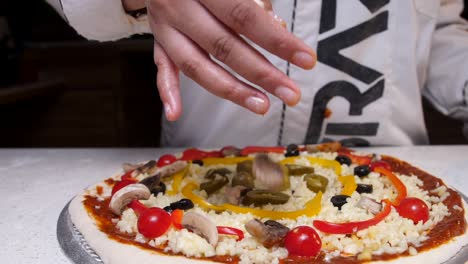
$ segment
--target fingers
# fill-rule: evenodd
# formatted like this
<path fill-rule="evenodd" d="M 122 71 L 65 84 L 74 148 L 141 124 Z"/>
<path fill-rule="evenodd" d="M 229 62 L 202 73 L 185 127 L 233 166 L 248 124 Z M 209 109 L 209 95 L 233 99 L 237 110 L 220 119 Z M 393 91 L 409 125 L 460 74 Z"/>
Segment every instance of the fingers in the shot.
<path fill-rule="evenodd" d="M 157 85 L 160 97 L 163 103 L 165 113 L 166 117 L 169 121 L 173 121 L 177 120 L 180 116 L 182 112 L 182 105 L 180 96 L 179 83 L 179 74 L 178 69 L 162 48 L 157 42 L 154 42 L 154 61 L 158 69 L 157 78 Z"/>
<path fill-rule="evenodd" d="M 313 68 L 316 62 L 316 56 L 313 50 L 302 41 L 286 30 L 283 29 L 279 23 L 275 22 L 274 18 L 252 0 L 232 0 L 228 1 L 210 0 L 200 0 L 201 3 L 214 14 L 217 18 L 236 32 L 245 36 L 260 46 L 272 53 L 296 65 L 305 69 L 309 69 Z"/>
<path fill-rule="evenodd" d="M 275 67 L 256 50 L 248 44 L 235 33 L 230 30 L 208 12 L 205 8 L 195 1 L 186 1 L 184 9 L 180 11 L 180 16 L 186 18 L 184 21 L 175 25 L 178 29 L 202 48 L 217 59 L 227 65 L 240 75 L 249 81 L 258 85 L 267 91 L 277 96 L 287 104 L 292 106 L 298 103 L 300 99 L 300 89 L 289 79 L 287 75 Z"/>
<path fill-rule="evenodd" d="M 221 67 L 215 63 L 199 48 L 190 40 L 180 32 L 166 24 L 150 21 L 152 27 L 158 35 L 158 42 L 177 67 L 187 76 L 215 95 L 227 99 L 252 111 L 258 114 L 265 114 L 269 107 L 269 102 L 268 98 L 265 94 L 258 90 L 241 82 Z"/>

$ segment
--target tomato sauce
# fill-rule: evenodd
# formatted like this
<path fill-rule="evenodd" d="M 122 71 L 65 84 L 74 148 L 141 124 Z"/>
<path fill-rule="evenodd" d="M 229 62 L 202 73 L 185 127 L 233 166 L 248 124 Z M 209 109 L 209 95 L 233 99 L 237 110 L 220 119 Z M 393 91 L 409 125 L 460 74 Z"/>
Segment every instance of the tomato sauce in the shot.
<path fill-rule="evenodd" d="M 97 186 L 96 188 L 96 192 L 98 195 L 102 195 L 103 193 L 103 187 L 101 186 Z"/>
<path fill-rule="evenodd" d="M 415 247 L 420 251 L 427 250 L 437 246 L 449 240 L 453 237 L 461 235 L 465 233 L 467 224 L 464 216 L 464 212 L 453 208 L 457 206 L 463 208 L 461 197 L 457 192 L 449 188 L 447 190 L 450 194 L 443 203 L 446 205 L 450 213 L 450 215 L 446 217 L 440 222 L 430 231 L 428 240 L 424 241 L 420 247 Z M 388 156 L 384 156 L 384 160 L 388 162 L 391 166 L 393 171 L 399 173 L 408 175 L 413 174 L 423 181 L 423 189 L 430 191 L 440 186 L 444 185 L 443 181 L 419 169 L 412 166 L 405 162 Z"/>
<path fill-rule="evenodd" d="M 465 233 L 467 223 L 464 217 L 464 212 L 453 208 L 457 205 L 463 209 L 460 195 L 452 189 L 448 189 L 449 195 L 447 199 L 443 202 L 449 210 L 450 215 L 446 217 L 431 230 L 428 235 L 429 238 L 418 247 L 414 246 L 419 252 L 427 250 L 448 242 L 454 237 Z M 177 255 L 182 256 L 182 254 L 173 254 L 169 252 L 164 252 L 162 248 L 155 248 L 147 244 L 143 244 L 139 243 L 134 240 L 135 236 L 120 232 L 112 221 L 116 216 L 109 209 L 110 198 L 106 198 L 103 202 L 92 196 L 86 196 L 83 202 L 87 211 L 93 215 L 100 230 L 108 235 L 108 237 L 119 242 L 133 245 L 146 250 L 150 250 L 165 255 Z M 413 174 L 419 177 L 424 183 L 423 189 L 430 191 L 444 184 L 441 180 L 403 161 L 387 156 L 383 156 L 383 160 L 390 164 L 393 172 L 409 175 Z M 357 259 L 357 256 L 343 256 L 335 257 L 329 260 L 325 259 L 325 254 L 322 253 L 316 257 L 299 257 L 291 256 L 279 262 L 283 264 L 328 263 L 336 263 L 347 264 L 362 263 L 362 261 Z M 216 262 L 234 264 L 239 262 L 239 258 L 230 256 L 216 256 L 208 258 L 201 258 L 201 260 L 207 260 Z M 397 259 L 398 257 L 410 255 L 408 251 L 401 254 L 394 254 L 372 255 L 372 261 Z M 105 182 L 111 186 L 115 181 L 112 179 L 107 179 Z"/>
<path fill-rule="evenodd" d="M 115 214 L 109 210 L 110 197 L 102 201 L 99 200 L 95 197 L 90 196 L 86 196 L 83 202 L 85 207 L 87 211 L 93 215 L 96 223 L 101 231 L 107 234 L 108 237 L 121 243 L 130 244 L 139 247 L 139 248 L 154 251 L 163 255 L 175 255 L 184 256 L 181 254 L 174 254 L 170 252 L 164 252 L 162 248 L 157 248 L 153 247 L 148 244 L 139 243 L 135 241 L 135 235 L 131 235 L 127 233 L 120 232 L 116 226 L 112 221 L 113 218 L 117 218 Z M 226 256 L 214 256 L 216 257 L 204 258 L 199 258 L 206 260 L 223 263 L 238 263 L 239 261 L 238 257 Z"/>

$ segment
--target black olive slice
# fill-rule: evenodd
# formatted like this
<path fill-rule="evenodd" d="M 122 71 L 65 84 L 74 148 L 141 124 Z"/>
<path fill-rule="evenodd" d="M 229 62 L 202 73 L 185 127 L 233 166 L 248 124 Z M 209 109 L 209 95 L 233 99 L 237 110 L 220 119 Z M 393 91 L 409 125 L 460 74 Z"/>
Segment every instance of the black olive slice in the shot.
<path fill-rule="evenodd" d="M 182 210 L 188 210 L 193 208 L 194 206 L 193 202 L 189 199 L 187 199 L 185 198 L 173 203 L 171 203 L 169 207 L 173 210 L 179 209 Z"/>
<path fill-rule="evenodd" d="M 299 156 L 300 153 L 298 145 L 294 144 L 289 144 L 286 149 L 285 157 L 288 157 Z"/>
<path fill-rule="evenodd" d="M 371 171 L 369 166 L 367 165 L 362 165 L 354 168 L 354 174 L 360 177 L 364 177 L 368 175 Z"/>
<path fill-rule="evenodd" d="M 345 164 L 349 166 L 350 166 L 352 162 L 350 158 L 348 156 L 344 155 L 339 155 L 334 159 L 337 161 L 341 164 Z"/>
<path fill-rule="evenodd" d="M 341 210 L 342 206 L 348 202 L 345 200 L 351 196 L 343 195 L 336 195 L 331 198 L 331 200 L 332 204 L 340 210 Z"/>
<path fill-rule="evenodd" d="M 356 191 L 361 194 L 362 193 L 372 193 L 373 191 L 373 186 L 370 184 L 357 184 L 357 186 Z"/>

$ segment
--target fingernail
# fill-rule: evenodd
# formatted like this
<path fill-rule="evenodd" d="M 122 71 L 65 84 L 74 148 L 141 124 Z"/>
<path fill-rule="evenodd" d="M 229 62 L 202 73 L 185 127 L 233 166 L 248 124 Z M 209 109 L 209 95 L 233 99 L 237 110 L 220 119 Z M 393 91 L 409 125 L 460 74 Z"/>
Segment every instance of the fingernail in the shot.
<path fill-rule="evenodd" d="M 253 96 L 246 98 L 245 104 L 248 109 L 258 114 L 264 114 L 267 112 L 268 108 L 268 106 L 265 100 L 265 99 L 259 97 Z"/>
<path fill-rule="evenodd" d="M 293 105 L 297 104 L 300 98 L 300 95 L 292 90 L 292 89 L 285 87 L 281 86 L 275 89 L 275 95 L 288 105 L 292 106 Z"/>
<path fill-rule="evenodd" d="M 314 56 L 310 53 L 304 52 L 300 51 L 302 52 L 298 52 L 294 53 L 293 58 L 292 56 L 291 62 L 305 69 L 309 69 L 313 68 L 316 62 L 315 56 Z"/>

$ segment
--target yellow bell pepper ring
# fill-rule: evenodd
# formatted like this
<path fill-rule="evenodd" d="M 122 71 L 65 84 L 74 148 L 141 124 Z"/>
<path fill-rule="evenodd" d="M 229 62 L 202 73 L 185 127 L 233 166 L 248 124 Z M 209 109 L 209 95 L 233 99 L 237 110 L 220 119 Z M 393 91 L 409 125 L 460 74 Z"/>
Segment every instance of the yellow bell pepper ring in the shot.
<path fill-rule="evenodd" d="M 179 189 L 181 185 L 184 178 L 188 172 L 190 166 L 186 166 L 184 169 L 176 173 L 173 177 L 172 188 L 171 190 L 166 192 L 169 195 L 174 195 L 178 193 L 179 193 Z"/>
<path fill-rule="evenodd" d="M 208 158 L 202 159 L 204 166 L 217 165 L 232 165 L 248 160 L 253 160 L 253 158 L 251 157 L 233 157 L 223 158 L 212 157 Z"/>
<path fill-rule="evenodd" d="M 308 157 L 309 162 L 313 164 L 317 164 L 327 168 L 334 169 L 335 174 L 339 176 L 341 175 L 341 164 L 338 162 L 334 160 L 330 160 L 312 157 Z"/>
<path fill-rule="evenodd" d="M 349 196 L 351 196 L 354 191 L 356 190 L 357 186 L 354 176 L 355 175 L 350 175 L 348 176 L 338 176 L 338 180 L 342 183 L 343 187 L 341 194 Z"/>
<path fill-rule="evenodd" d="M 327 168 L 334 169 L 334 171 L 337 175 L 341 175 L 341 164 L 338 162 L 334 160 L 330 160 L 326 159 L 311 157 L 307 157 L 306 159 L 312 164 L 316 164 Z M 295 164 L 298 159 L 300 159 L 300 157 L 289 157 L 280 161 L 280 164 L 284 165 L 287 164 Z"/>
<path fill-rule="evenodd" d="M 258 217 L 262 218 L 266 218 L 276 220 L 285 218 L 288 219 L 295 219 L 300 216 L 307 216 L 309 217 L 317 215 L 320 212 L 321 208 L 322 193 L 320 192 L 315 195 L 315 197 L 308 201 L 303 209 L 295 211 L 284 212 L 278 211 L 273 211 L 253 208 L 247 207 L 243 207 L 230 204 L 215 205 L 205 200 L 201 197 L 193 193 L 193 190 L 199 187 L 196 183 L 191 182 L 184 186 L 182 190 L 182 194 L 196 204 L 202 208 L 206 210 L 225 211 L 230 211 L 236 213 L 240 213 L 245 214 L 249 213 Z"/>

